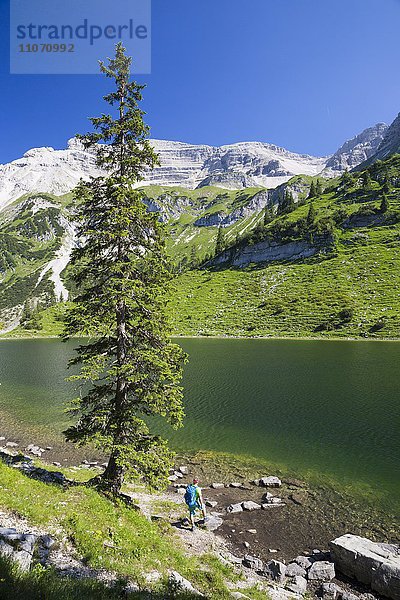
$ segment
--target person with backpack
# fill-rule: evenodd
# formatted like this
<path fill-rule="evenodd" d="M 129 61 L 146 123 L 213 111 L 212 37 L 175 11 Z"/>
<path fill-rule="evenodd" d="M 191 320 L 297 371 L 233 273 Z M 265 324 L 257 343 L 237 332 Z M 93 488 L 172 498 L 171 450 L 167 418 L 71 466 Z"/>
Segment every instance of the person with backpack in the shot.
<path fill-rule="evenodd" d="M 197 479 L 193 479 L 193 483 L 188 485 L 184 497 L 185 502 L 187 505 L 189 510 L 191 526 L 191 530 L 194 531 L 195 523 L 195 514 L 197 510 L 201 510 L 203 516 L 204 522 L 206 519 L 206 511 L 202 496 L 201 488 L 198 486 L 199 480 Z"/>

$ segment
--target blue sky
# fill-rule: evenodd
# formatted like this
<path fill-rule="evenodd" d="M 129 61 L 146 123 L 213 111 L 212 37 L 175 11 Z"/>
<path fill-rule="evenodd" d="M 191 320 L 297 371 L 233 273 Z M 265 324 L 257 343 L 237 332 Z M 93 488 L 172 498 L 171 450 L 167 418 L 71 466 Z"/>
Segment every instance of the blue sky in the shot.
<path fill-rule="evenodd" d="M 400 0 L 203 0 L 196 2 L 185 0 L 152 0 L 152 73 L 137 79 L 148 84 L 144 104 L 153 137 L 217 145 L 253 140 L 271 142 L 295 151 L 319 155 L 331 154 L 345 140 L 376 122 L 391 122 L 400 110 L 400 79 L 398 72 L 400 53 L 398 34 L 400 27 Z M 0 163 L 20 157 L 30 147 L 45 146 L 64 148 L 68 138 L 88 128 L 87 117 L 99 114 L 105 108 L 101 98 L 107 90 L 107 82 L 97 75 L 9 75 L 9 2 L 0 0 L 0 122 L 1 132 Z"/>

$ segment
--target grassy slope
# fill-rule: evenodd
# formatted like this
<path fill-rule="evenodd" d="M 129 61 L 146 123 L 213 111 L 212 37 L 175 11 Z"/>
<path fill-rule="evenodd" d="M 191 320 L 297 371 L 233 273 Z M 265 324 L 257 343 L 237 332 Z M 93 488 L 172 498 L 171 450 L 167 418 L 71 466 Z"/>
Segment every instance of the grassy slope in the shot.
<path fill-rule="evenodd" d="M 2 492 L 0 502 L 1 507 L 24 517 L 33 525 L 57 532 L 56 536 L 67 537 L 83 560 L 93 568 L 103 568 L 116 573 L 122 578 L 129 578 L 143 587 L 145 574 L 155 569 L 166 575 L 167 569 L 175 569 L 206 593 L 208 598 L 222 599 L 230 597 L 224 583 L 224 578 L 235 579 L 231 569 L 224 566 L 211 556 L 186 557 L 178 538 L 174 535 L 171 527 L 164 521 L 152 523 L 139 513 L 121 504 L 115 504 L 92 489 L 81 486 L 65 489 L 29 479 L 17 470 L 0 463 L 0 478 Z M 67 582 L 64 590 L 60 590 L 57 581 L 48 573 L 48 581 L 43 580 L 40 570 L 28 577 L 28 584 L 35 585 L 40 593 L 40 578 L 46 591 L 53 591 L 47 595 L 33 594 L 29 598 L 57 598 L 57 592 L 64 591 L 63 598 L 114 598 L 103 593 L 100 586 L 93 584 L 74 586 Z M 15 580 L 19 576 L 9 571 L 3 562 L 0 566 L 0 573 L 6 578 L 0 581 L 0 598 L 24 598 L 23 594 L 16 596 L 16 590 L 26 587 L 22 576 L 17 587 Z M 15 596 L 6 595 L 13 580 Z M 39 581 L 34 581 L 37 574 Z M 127 597 L 123 595 L 114 597 Z"/>
<path fill-rule="evenodd" d="M 368 227 L 344 227 L 337 222 L 334 231 L 337 245 L 333 254 L 295 262 L 276 262 L 265 265 L 253 265 L 243 269 L 200 270 L 186 271 L 177 277 L 170 309 L 174 335 L 276 336 L 289 337 L 345 337 L 398 338 L 400 331 L 400 308 L 397 290 L 400 282 L 400 193 L 398 184 L 389 194 L 390 212 L 396 219 Z M 228 213 L 247 202 L 259 189 L 228 191 L 210 187 L 198 190 L 168 189 L 152 186 L 146 189 L 147 196 L 169 205 L 176 196 L 187 198 L 188 208 L 178 219 L 169 221 L 168 226 L 172 233 L 169 249 L 175 262 L 190 256 L 192 247 L 196 247 L 198 259 L 214 250 L 217 227 L 194 227 L 193 223 L 201 215 L 216 212 Z M 364 209 L 378 209 L 382 195 L 382 185 L 375 180 L 370 191 L 361 189 L 357 181 L 344 192 L 340 185 L 340 180 L 335 180 L 321 197 L 314 201 L 318 221 L 325 218 L 330 218 L 340 211 L 348 218 Z M 60 322 L 55 319 L 60 309 L 53 307 L 43 313 L 43 329 L 38 333 L 18 328 L 12 333 L 12 337 L 56 335 L 60 330 Z M 225 229 L 228 245 L 232 243 L 238 233 L 247 234 L 262 222 L 263 215 L 257 213 Z M 387 173 L 394 179 L 400 178 L 400 157 L 396 156 L 369 169 L 374 177 Z M 308 204 L 304 204 L 288 215 L 275 218 L 268 229 L 280 222 L 291 223 L 305 217 L 308 211 Z M 335 319 L 343 309 L 351 309 L 353 315 L 350 321 L 330 331 L 321 329 L 321 325 Z M 292 179 L 291 184 L 308 183 L 310 178 L 298 177 Z"/>
<path fill-rule="evenodd" d="M 400 331 L 400 303 L 398 293 L 400 282 L 400 228 L 398 220 L 400 209 L 400 196 L 398 188 L 389 193 L 391 215 L 397 216 L 397 223 L 370 227 L 335 228 L 336 248 L 334 254 L 293 262 L 276 262 L 265 265 L 251 265 L 244 269 L 227 269 L 187 272 L 178 278 L 171 312 L 174 332 L 181 335 L 282 336 L 287 337 L 351 337 L 398 338 Z M 364 195 L 357 195 L 357 189 L 347 197 L 333 190 L 314 201 L 318 219 L 330 217 L 339 209 L 344 210 L 348 217 L 359 211 L 360 207 L 378 209 L 381 196 L 381 186 L 373 182 L 372 190 Z M 333 319 L 346 307 L 354 311 L 351 321 L 331 331 L 318 331 L 321 324 Z M 309 208 L 305 204 L 287 216 L 275 219 L 271 226 L 281 219 L 291 223 L 306 215 Z"/>

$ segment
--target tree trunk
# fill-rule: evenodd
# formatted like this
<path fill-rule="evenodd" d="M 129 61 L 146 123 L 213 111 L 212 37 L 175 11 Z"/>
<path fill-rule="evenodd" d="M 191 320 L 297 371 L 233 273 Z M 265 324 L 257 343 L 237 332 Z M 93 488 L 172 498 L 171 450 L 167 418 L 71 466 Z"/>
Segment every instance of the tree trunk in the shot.
<path fill-rule="evenodd" d="M 114 495 L 119 495 L 122 485 L 124 481 L 124 468 L 117 464 L 117 451 L 112 451 L 108 464 L 104 472 L 101 476 L 101 483 Z"/>

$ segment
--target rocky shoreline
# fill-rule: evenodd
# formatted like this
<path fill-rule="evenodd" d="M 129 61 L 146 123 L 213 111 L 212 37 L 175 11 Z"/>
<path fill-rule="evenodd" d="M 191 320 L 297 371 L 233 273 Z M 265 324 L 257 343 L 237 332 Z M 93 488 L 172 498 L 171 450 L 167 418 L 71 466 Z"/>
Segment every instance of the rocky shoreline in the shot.
<path fill-rule="evenodd" d="M 210 512 L 207 521 L 199 524 L 198 535 L 202 529 L 217 540 L 223 537 L 224 545 L 218 557 L 246 577 L 243 592 L 232 592 L 232 598 L 246 598 L 245 587 L 265 585 L 272 600 L 287 600 L 308 595 L 329 600 L 373 600 L 381 595 L 394 600 L 400 600 L 400 548 L 394 544 L 375 542 L 359 535 L 343 533 L 322 548 L 312 548 L 296 555 L 294 546 L 287 550 L 263 546 L 260 553 L 260 537 L 265 545 L 265 534 L 268 540 L 269 525 L 290 503 L 296 507 L 303 507 L 306 484 L 299 480 L 282 480 L 273 474 L 250 481 L 214 482 L 202 488 L 205 502 Z M 16 561 L 22 569 L 29 570 L 34 561 L 47 565 L 60 563 L 59 549 L 55 558 L 51 548 L 58 546 L 48 532 L 35 532 L 14 527 L 3 516 L 0 520 L 0 554 Z M 77 485 L 76 481 L 67 478 L 63 473 L 36 466 L 32 458 L 15 452 L 15 446 L 9 445 L 0 449 L 0 459 L 31 477 L 47 483 L 65 486 Z M 173 470 L 170 476 L 171 489 L 161 498 L 168 499 L 174 498 L 178 512 L 184 507 L 183 493 L 192 474 L 192 466 L 183 465 Z M 179 573 L 170 572 L 171 585 L 192 594 L 202 596 Z M 75 575 L 92 577 L 100 575 L 84 565 L 75 565 Z M 166 517 L 148 513 L 141 503 L 139 494 L 139 505 L 134 506 L 152 520 Z M 240 529 L 241 542 L 231 534 L 237 532 L 232 527 L 233 520 Z M 137 502 L 138 493 L 124 495 L 124 500 Z M 185 537 L 185 522 L 173 523 Z M 97 470 L 103 466 L 94 463 L 84 465 L 88 469 Z M 62 563 L 74 562 L 73 557 L 63 557 Z M 111 586 L 114 577 L 103 573 L 101 577 L 108 577 Z M 36 447 L 30 446 L 30 454 L 38 453 Z M 71 570 L 60 569 L 61 574 L 71 574 Z M 286 530 L 290 531 L 290 519 L 286 520 Z"/>

